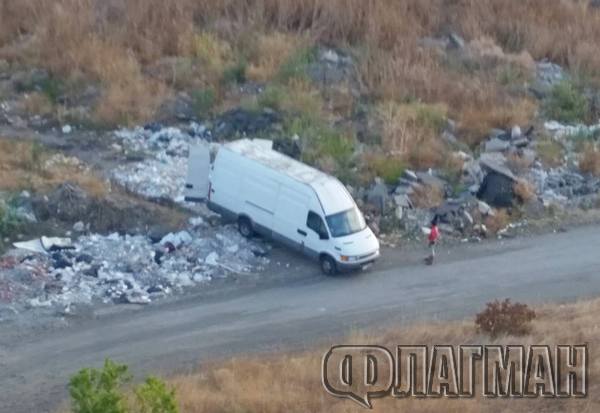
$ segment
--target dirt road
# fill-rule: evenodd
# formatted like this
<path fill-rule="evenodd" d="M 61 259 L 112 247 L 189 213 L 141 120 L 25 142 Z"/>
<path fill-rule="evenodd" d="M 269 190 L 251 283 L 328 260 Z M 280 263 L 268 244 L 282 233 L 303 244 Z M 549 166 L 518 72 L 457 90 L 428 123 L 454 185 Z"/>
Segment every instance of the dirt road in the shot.
<path fill-rule="evenodd" d="M 421 265 L 418 255 L 385 251 L 383 259 L 371 272 L 334 278 L 323 278 L 313 264 L 292 256 L 287 257 L 300 265 L 299 273 L 282 268 L 278 282 L 249 285 L 239 289 L 229 288 L 211 295 L 189 296 L 179 300 L 151 306 L 140 311 L 121 312 L 72 324 L 60 330 L 21 336 L 0 333 L 0 411 L 17 413 L 52 411 L 58 401 L 66 397 L 66 385 L 69 376 L 83 366 L 98 365 L 107 357 L 130 364 L 136 373 L 148 372 L 165 373 L 178 369 L 191 369 L 204 359 L 237 353 L 272 350 L 288 346 L 302 346 L 316 341 L 338 343 L 334 337 L 345 334 L 352 328 L 376 328 L 387 324 L 425 319 L 458 319 L 471 316 L 489 300 L 506 297 L 531 303 L 555 300 L 564 301 L 600 295 L 599 227 L 588 227 L 557 234 L 441 250 L 439 263 L 432 267 Z"/>

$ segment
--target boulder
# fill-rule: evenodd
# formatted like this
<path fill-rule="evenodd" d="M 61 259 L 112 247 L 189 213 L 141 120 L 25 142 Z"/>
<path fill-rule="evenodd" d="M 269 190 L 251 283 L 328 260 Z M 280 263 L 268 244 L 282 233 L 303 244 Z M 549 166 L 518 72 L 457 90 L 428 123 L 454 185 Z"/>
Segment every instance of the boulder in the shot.
<path fill-rule="evenodd" d="M 508 207 L 512 206 L 515 198 L 514 187 L 515 181 L 506 175 L 493 170 L 491 170 L 485 177 L 481 185 L 477 194 L 478 198 L 495 207 Z"/>
<path fill-rule="evenodd" d="M 370 189 L 367 194 L 367 202 L 374 207 L 375 207 L 378 213 L 382 214 L 386 211 L 390 198 L 388 187 L 381 179 L 377 178 L 375 183 Z"/>
<path fill-rule="evenodd" d="M 499 138 L 493 138 L 491 139 L 485 143 L 485 151 L 488 152 L 502 152 L 506 150 L 510 147 L 510 143 L 506 141 Z"/>

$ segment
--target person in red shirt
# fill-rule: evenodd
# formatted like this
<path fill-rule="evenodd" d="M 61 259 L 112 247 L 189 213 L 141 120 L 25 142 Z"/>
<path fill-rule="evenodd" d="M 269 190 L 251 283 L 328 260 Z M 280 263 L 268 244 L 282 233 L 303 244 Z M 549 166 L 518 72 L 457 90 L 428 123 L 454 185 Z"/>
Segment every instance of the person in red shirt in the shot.
<path fill-rule="evenodd" d="M 430 231 L 428 238 L 428 241 L 430 249 L 430 256 L 426 258 L 426 262 L 428 265 L 432 265 L 434 261 L 435 255 L 435 246 L 438 241 L 440 237 L 440 234 L 438 226 L 438 221 L 439 219 L 437 215 L 432 219 Z"/>

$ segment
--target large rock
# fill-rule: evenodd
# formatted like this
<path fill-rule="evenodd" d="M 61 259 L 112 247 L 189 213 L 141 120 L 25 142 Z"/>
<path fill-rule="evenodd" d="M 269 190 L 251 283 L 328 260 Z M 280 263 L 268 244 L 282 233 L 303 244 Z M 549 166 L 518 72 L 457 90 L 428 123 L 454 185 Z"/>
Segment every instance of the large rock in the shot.
<path fill-rule="evenodd" d="M 515 198 L 514 187 L 515 181 L 506 175 L 493 170 L 491 170 L 486 175 L 481 185 L 477 194 L 477 197 L 490 205 L 497 207 L 508 207 L 512 206 Z"/>
<path fill-rule="evenodd" d="M 375 208 L 379 214 L 383 214 L 387 209 L 390 198 L 388 186 L 380 179 L 378 178 L 375 183 L 370 189 L 367 194 L 367 202 Z"/>
<path fill-rule="evenodd" d="M 510 147 L 510 142 L 503 140 L 499 138 L 493 138 L 491 139 L 485 143 L 485 151 L 488 152 L 502 152 L 506 150 Z"/>

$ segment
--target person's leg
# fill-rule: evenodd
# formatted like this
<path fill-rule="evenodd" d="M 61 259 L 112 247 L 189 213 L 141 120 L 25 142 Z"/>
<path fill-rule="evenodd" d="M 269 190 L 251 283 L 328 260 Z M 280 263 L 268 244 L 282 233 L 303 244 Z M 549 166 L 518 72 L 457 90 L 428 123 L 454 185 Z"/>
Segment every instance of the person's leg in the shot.
<path fill-rule="evenodd" d="M 433 242 L 431 243 L 430 242 L 430 247 L 431 253 L 430 255 L 432 263 L 435 257 L 435 243 Z"/>

